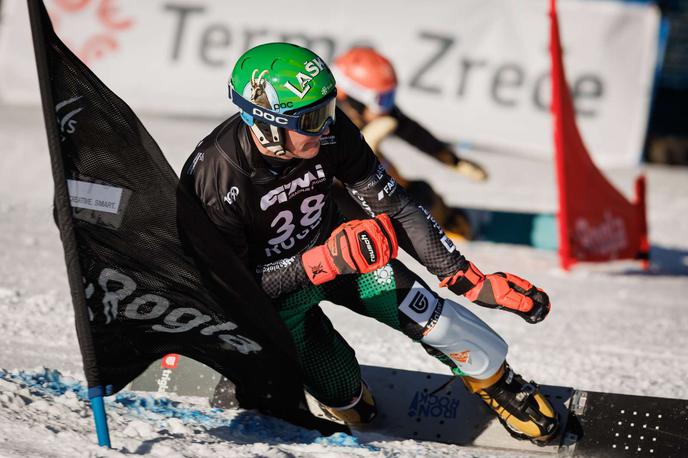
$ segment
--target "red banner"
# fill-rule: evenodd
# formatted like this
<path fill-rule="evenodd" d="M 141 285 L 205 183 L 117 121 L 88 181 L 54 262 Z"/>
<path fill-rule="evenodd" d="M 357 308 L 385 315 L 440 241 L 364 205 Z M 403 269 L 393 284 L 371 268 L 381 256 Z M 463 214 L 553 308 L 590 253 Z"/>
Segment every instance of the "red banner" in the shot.
<path fill-rule="evenodd" d="M 552 66 L 552 105 L 559 202 L 559 249 L 562 268 L 567 269 L 577 261 L 598 262 L 620 259 L 642 259 L 646 267 L 649 251 L 645 210 L 645 183 L 643 175 L 636 179 L 636 202 L 630 202 L 611 184 L 591 160 L 576 125 L 574 108 L 567 84 L 563 64 L 555 0 L 550 0 L 550 50 Z"/>

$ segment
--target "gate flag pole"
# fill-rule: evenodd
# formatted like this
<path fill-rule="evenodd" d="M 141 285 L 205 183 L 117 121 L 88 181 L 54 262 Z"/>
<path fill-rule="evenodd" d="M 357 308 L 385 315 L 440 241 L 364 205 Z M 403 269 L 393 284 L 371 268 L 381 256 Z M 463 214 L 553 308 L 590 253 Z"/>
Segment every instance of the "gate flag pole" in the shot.
<path fill-rule="evenodd" d="M 640 259 L 645 269 L 649 264 L 649 252 L 645 200 L 645 178 L 641 175 L 636 180 L 635 201 L 631 202 L 613 186 L 596 166 L 590 157 L 577 126 L 572 98 L 567 85 L 563 60 L 556 6 L 556 0 L 550 0 L 550 51 L 552 71 L 552 111 L 554 126 L 554 140 L 559 209 L 558 219 L 559 229 L 559 252 L 562 269 L 567 270 L 576 262 L 604 262 L 619 259 Z"/>
<path fill-rule="evenodd" d="M 89 320 L 88 310 L 82 280 L 81 268 L 78 257 L 77 243 L 72 219 L 71 208 L 60 144 L 60 136 L 55 115 L 55 103 L 50 82 L 50 70 L 47 53 L 48 37 L 53 33 L 51 23 L 42 0 L 28 0 L 28 7 L 42 103 L 54 182 L 54 198 L 55 216 L 64 248 L 77 332 L 86 378 L 90 386 L 88 393 L 93 412 L 99 446 L 111 447 L 103 397 L 107 390 L 99 382 L 101 378 L 98 367 Z"/>

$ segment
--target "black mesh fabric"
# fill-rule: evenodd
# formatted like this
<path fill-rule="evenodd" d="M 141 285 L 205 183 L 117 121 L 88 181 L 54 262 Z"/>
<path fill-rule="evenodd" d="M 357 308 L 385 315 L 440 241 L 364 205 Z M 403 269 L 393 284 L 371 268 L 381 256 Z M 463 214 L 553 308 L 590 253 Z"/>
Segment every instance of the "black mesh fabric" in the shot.
<path fill-rule="evenodd" d="M 303 401 L 303 387 L 294 349 L 288 332 L 249 272 L 219 240 L 220 235 L 194 201 L 177 188 L 178 179 L 155 142 L 132 111 L 62 44 L 55 34 L 41 1 L 29 1 L 29 5 L 55 185 L 55 215 L 64 246 L 80 344 L 88 386 L 111 386 L 117 392 L 159 357 L 171 352 L 187 355 L 221 372 L 235 383 L 241 406 L 263 408 L 286 416 Z M 119 206 L 86 208 L 78 202 L 79 193 L 67 193 L 66 180 L 78 181 L 82 194 L 99 187 L 120 194 Z M 182 235 L 176 224 L 180 208 L 196 222 L 193 228 Z"/>

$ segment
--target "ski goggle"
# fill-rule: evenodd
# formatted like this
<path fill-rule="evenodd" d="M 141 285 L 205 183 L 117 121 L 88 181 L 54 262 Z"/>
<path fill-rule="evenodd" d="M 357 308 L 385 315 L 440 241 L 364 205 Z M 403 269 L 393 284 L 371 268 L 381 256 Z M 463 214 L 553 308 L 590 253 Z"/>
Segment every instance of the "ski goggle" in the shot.
<path fill-rule="evenodd" d="M 395 104 L 395 97 L 396 89 L 391 90 L 386 92 L 376 94 L 374 98 L 374 106 L 377 110 L 378 113 L 386 113 L 390 112 L 393 108 Z"/>
<path fill-rule="evenodd" d="M 229 97 L 232 102 L 245 113 L 258 119 L 263 122 L 297 132 L 304 135 L 315 136 L 321 135 L 335 120 L 336 98 L 336 92 L 333 92 L 331 97 L 317 104 L 305 107 L 287 114 L 274 111 L 257 105 L 249 101 L 236 92 L 231 86 L 229 92 Z"/>

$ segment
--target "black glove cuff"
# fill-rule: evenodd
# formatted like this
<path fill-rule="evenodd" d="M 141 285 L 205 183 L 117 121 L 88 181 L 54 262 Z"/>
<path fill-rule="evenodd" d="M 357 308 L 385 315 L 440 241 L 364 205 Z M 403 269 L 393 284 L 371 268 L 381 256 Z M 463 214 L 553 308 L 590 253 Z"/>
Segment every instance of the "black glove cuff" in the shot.
<path fill-rule="evenodd" d="M 459 295 L 463 295 L 474 287 L 475 285 L 468 280 L 465 275 L 457 280 L 454 284 L 448 286 L 449 290 L 453 292 L 454 294 Z"/>

